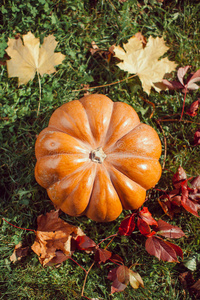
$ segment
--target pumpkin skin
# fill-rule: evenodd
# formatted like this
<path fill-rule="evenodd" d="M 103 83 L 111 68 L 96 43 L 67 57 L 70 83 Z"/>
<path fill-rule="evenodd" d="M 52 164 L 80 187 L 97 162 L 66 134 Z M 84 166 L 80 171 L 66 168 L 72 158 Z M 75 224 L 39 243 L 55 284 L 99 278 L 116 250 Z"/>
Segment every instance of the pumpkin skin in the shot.
<path fill-rule="evenodd" d="M 146 190 L 154 186 L 161 177 L 161 167 L 158 160 L 161 154 L 161 142 L 155 130 L 148 125 L 141 123 L 137 114 L 133 108 L 126 103 L 114 102 L 104 95 L 94 94 L 67 103 L 55 110 L 50 119 L 49 124 L 38 136 L 35 147 L 36 158 L 35 177 L 38 183 L 47 190 L 48 195 L 56 207 L 71 216 L 85 215 L 91 219 L 100 222 L 107 222 L 115 220 L 124 209 L 138 209 L 144 202 L 146 195 Z"/>

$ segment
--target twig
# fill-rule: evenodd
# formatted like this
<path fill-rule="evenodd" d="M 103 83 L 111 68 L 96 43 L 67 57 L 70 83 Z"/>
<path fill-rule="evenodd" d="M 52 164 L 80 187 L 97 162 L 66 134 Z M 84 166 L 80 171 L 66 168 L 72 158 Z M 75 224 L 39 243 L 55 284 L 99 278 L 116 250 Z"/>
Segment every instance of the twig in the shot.
<path fill-rule="evenodd" d="M 109 86 L 120 83 L 127 80 L 132 78 L 138 75 L 136 74 L 135 74 L 131 76 L 122 80 L 121 80 L 111 83 L 103 85 L 97 86 L 86 88 L 86 87 L 81 89 L 75 90 L 71 90 L 74 92 L 86 90 L 95 89 Z"/>
<path fill-rule="evenodd" d="M 165 134 L 163 129 L 161 125 L 159 120 L 155 120 L 159 127 L 163 135 L 164 141 L 164 157 L 163 162 L 162 169 L 164 169 L 166 160 L 167 152 L 167 143 Z"/>
<path fill-rule="evenodd" d="M 83 297 L 85 296 L 83 295 L 84 293 L 85 286 L 88 275 L 90 271 L 95 263 L 94 261 L 86 272 L 86 274 L 83 285 L 81 295 Z"/>
<path fill-rule="evenodd" d="M 38 70 L 37 72 L 39 87 L 39 101 L 38 105 L 37 116 L 39 115 L 41 100 L 41 82 Z"/>

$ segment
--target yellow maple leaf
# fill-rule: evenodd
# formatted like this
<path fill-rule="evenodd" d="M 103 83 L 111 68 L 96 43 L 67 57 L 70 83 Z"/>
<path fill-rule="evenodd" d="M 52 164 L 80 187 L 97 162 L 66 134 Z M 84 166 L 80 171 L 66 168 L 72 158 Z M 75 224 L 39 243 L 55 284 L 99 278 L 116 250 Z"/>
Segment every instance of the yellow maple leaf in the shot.
<path fill-rule="evenodd" d="M 15 39 L 8 39 L 8 48 L 5 50 L 11 58 L 7 63 L 8 77 L 18 77 L 18 85 L 25 84 L 30 80 L 34 78 L 36 72 L 42 76 L 45 74 L 50 74 L 56 72 L 54 66 L 61 64 L 66 55 L 60 53 L 54 53 L 57 43 L 54 36 L 50 35 L 44 38 L 44 41 L 40 48 L 40 43 L 39 38 L 35 38 L 35 36 L 30 32 L 26 33 L 28 34 L 23 35 L 23 44 L 21 38 Z"/>
<path fill-rule="evenodd" d="M 143 90 L 148 94 L 150 93 L 151 87 L 154 87 L 156 91 L 160 92 L 161 88 L 154 84 L 161 82 L 165 74 L 173 71 L 176 67 L 176 63 L 165 58 L 158 60 L 169 48 L 165 44 L 163 38 L 153 38 L 151 35 L 145 47 L 143 45 L 142 41 L 135 36 L 132 36 L 125 45 L 123 44 L 124 49 L 119 46 L 114 46 L 114 51 L 116 57 L 123 61 L 118 64 L 119 68 L 132 74 L 138 75 L 142 83 Z"/>

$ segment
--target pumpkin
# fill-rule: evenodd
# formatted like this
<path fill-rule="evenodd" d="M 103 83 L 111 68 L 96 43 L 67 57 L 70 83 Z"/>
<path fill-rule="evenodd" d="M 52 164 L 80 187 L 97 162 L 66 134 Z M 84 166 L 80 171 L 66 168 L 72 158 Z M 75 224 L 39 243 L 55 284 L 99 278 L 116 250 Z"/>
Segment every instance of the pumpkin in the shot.
<path fill-rule="evenodd" d="M 49 124 L 38 136 L 35 147 L 36 158 L 35 177 L 38 183 L 47 190 L 48 195 L 56 207 L 71 216 L 85 215 L 91 219 L 100 222 L 114 221 L 124 209 L 128 210 L 137 209 L 143 204 L 146 196 L 146 190 L 154 186 L 161 177 L 161 167 L 158 160 L 161 154 L 161 143 L 155 130 L 148 125 L 141 123 L 137 114 L 133 108 L 126 103 L 114 102 L 104 95 L 94 94 L 67 103 L 55 110 L 50 119 Z"/>

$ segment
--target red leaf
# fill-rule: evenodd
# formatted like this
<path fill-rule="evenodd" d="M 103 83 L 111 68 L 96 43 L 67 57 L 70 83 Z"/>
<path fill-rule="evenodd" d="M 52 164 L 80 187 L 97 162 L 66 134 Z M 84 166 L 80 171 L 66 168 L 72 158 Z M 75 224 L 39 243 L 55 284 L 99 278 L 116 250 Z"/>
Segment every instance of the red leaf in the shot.
<path fill-rule="evenodd" d="M 183 81 L 183 79 L 188 70 L 191 66 L 187 65 L 189 66 L 181 67 L 179 68 L 177 72 L 177 75 L 179 80 L 184 87 L 185 85 Z"/>
<path fill-rule="evenodd" d="M 187 89 L 191 90 L 195 90 L 199 88 L 200 87 L 196 84 L 194 83 L 200 81 L 200 69 L 198 70 L 193 74 L 192 75 L 187 82 Z"/>
<path fill-rule="evenodd" d="M 160 237 L 152 236 L 153 237 L 148 237 L 145 244 L 145 247 L 148 253 L 155 256 L 160 260 L 171 262 L 178 262 L 176 252 L 173 247 L 171 247 L 170 243 L 166 242 L 162 239 Z"/>
<path fill-rule="evenodd" d="M 196 116 L 197 115 L 197 111 L 200 105 L 200 97 L 198 100 L 193 102 L 190 107 L 186 112 L 188 115 L 192 116 Z"/>
<path fill-rule="evenodd" d="M 195 132 L 194 139 L 194 145 L 197 145 L 195 146 L 200 145 L 200 129 L 199 129 Z"/>
<path fill-rule="evenodd" d="M 113 281 L 111 288 L 111 294 L 116 293 L 114 292 L 119 292 L 123 291 L 126 287 L 127 285 L 119 281 L 118 276 L 119 275 L 120 278 L 120 274 L 118 274 L 117 276 L 118 271 L 117 273 L 118 269 L 122 266 L 118 267 L 117 267 L 111 270 L 110 271 L 108 275 L 108 279 L 112 281 Z M 120 271 L 118 272 L 120 273 Z"/>
<path fill-rule="evenodd" d="M 127 267 L 123 265 L 122 265 L 118 267 L 116 272 L 117 278 L 120 282 L 127 285 L 129 282 L 129 271 L 128 267 Z"/>
<path fill-rule="evenodd" d="M 147 236 L 151 233 L 151 229 L 150 227 L 143 219 L 139 218 L 137 220 L 137 224 L 138 228 L 143 235 Z"/>
<path fill-rule="evenodd" d="M 159 220 L 158 223 L 158 227 L 156 228 L 157 234 L 170 238 L 179 238 L 185 236 L 184 232 L 178 227 L 176 226 L 174 226 L 162 220 Z"/>
<path fill-rule="evenodd" d="M 111 259 L 113 262 L 118 263 L 123 263 L 123 259 L 117 254 L 112 254 Z"/>
<path fill-rule="evenodd" d="M 177 189 L 181 187 L 183 183 L 185 184 L 186 179 L 187 181 L 187 176 L 185 171 L 184 170 L 180 165 L 178 169 L 178 170 L 174 175 L 172 181 L 175 188 Z M 187 185 L 187 182 L 186 183 Z"/>
<path fill-rule="evenodd" d="M 131 234 L 135 228 L 135 213 L 133 213 L 133 214 L 126 218 L 122 221 L 118 230 L 119 234 L 122 235 L 127 236 L 131 235 Z"/>
<path fill-rule="evenodd" d="M 78 236 L 76 240 L 76 245 L 79 250 L 85 250 L 89 251 L 93 250 L 96 246 L 96 243 L 91 239 L 85 235 L 86 236 Z"/>
<path fill-rule="evenodd" d="M 200 210 L 200 206 L 199 204 L 188 199 L 184 200 L 186 201 L 182 201 L 182 206 L 189 212 L 197 217 L 200 217 L 198 213 L 198 210 Z"/>
<path fill-rule="evenodd" d="M 156 221 L 152 216 L 147 207 L 143 207 L 143 209 L 139 211 L 139 216 L 149 225 L 157 225 L 157 222 Z"/>
<path fill-rule="evenodd" d="M 194 178 L 191 182 L 191 184 L 193 188 L 198 188 L 196 189 L 200 190 L 200 176 L 198 176 Z"/>
<path fill-rule="evenodd" d="M 110 257 L 111 259 L 112 254 L 111 252 L 105 249 L 98 248 L 95 254 L 94 260 L 99 263 L 99 264 L 103 262 L 104 264 Z"/>
<path fill-rule="evenodd" d="M 182 249 L 178 246 L 170 242 L 166 241 L 164 242 L 167 244 L 172 248 L 173 248 L 177 255 L 177 256 L 181 256 L 179 257 L 183 258 L 183 253 Z"/>

